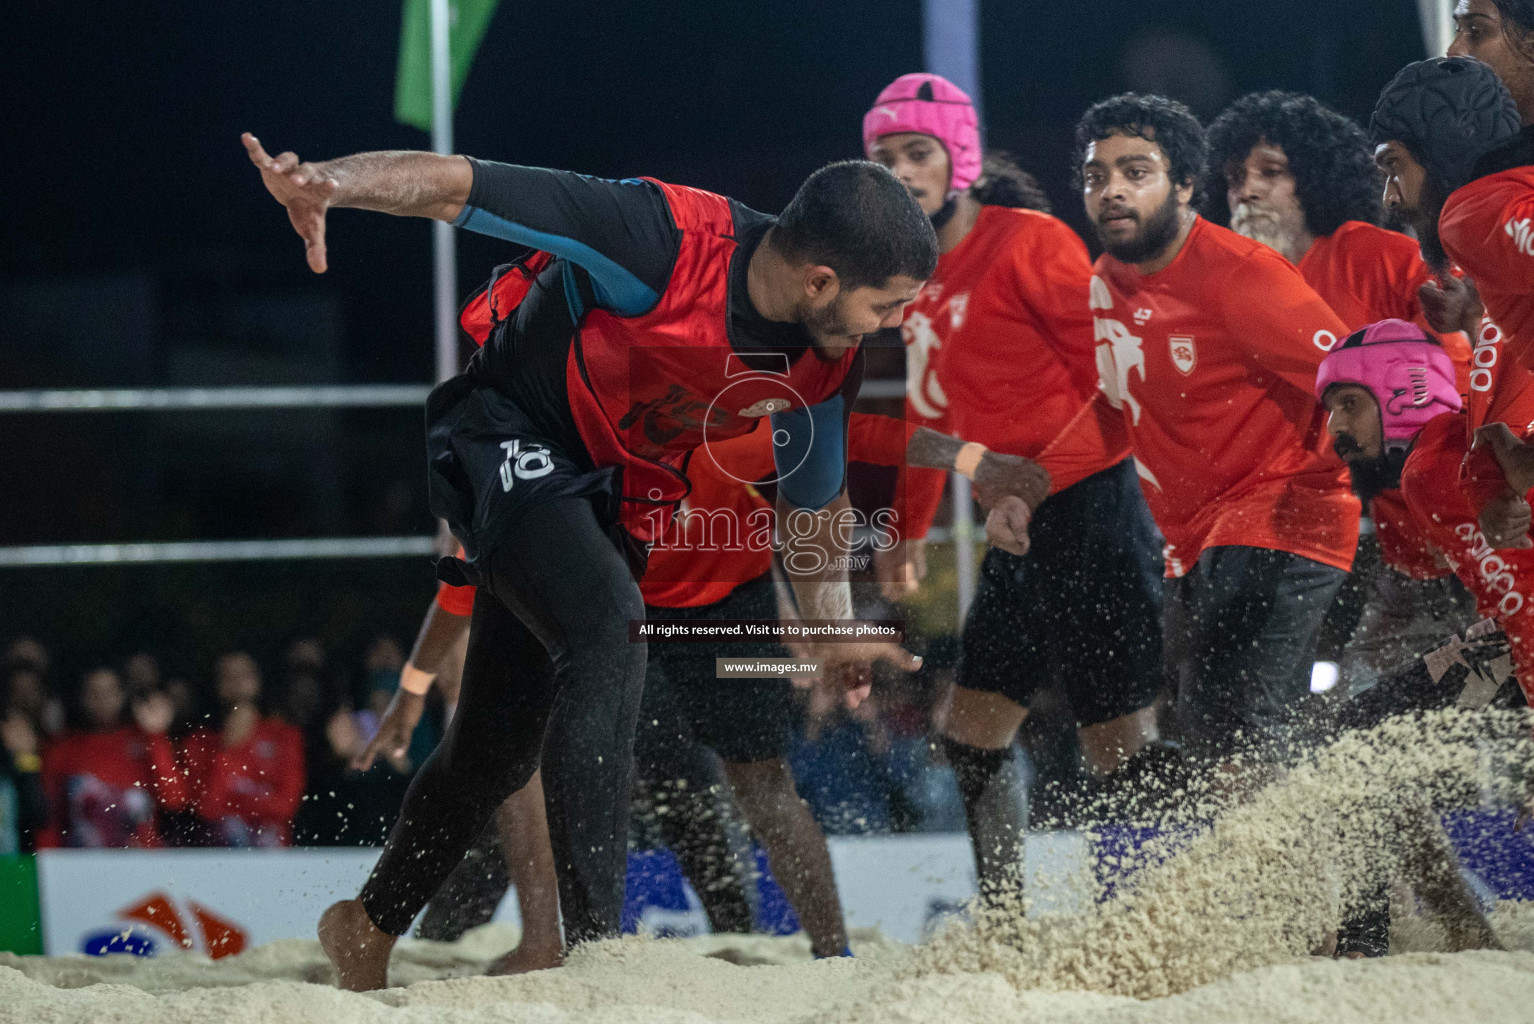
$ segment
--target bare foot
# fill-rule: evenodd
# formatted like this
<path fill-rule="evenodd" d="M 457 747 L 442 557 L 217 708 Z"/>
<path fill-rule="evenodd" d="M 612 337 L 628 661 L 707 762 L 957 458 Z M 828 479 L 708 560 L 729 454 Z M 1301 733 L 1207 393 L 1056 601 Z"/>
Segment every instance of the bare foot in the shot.
<path fill-rule="evenodd" d="M 347 900 L 334 903 L 323 913 L 318 926 L 318 937 L 323 950 L 337 971 L 339 987 L 344 990 L 361 992 L 386 988 L 388 963 L 391 950 L 397 939 L 377 928 L 371 921 L 359 900 Z"/>
<path fill-rule="evenodd" d="M 539 970 L 563 966 L 563 953 L 558 949 L 538 949 L 523 943 L 492 963 L 486 971 L 486 975 L 493 976 L 514 975 Z"/>

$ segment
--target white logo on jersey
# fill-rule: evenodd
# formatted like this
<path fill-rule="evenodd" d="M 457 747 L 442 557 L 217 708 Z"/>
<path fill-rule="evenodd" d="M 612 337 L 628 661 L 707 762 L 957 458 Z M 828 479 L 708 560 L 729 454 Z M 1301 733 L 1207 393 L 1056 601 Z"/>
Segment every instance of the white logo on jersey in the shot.
<path fill-rule="evenodd" d="M 1494 382 L 1494 369 L 1498 361 L 1503 334 L 1498 326 L 1488 317 L 1483 317 L 1473 350 L 1471 363 L 1472 367 L 1469 378 L 1472 392 L 1489 392 Z"/>
<path fill-rule="evenodd" d="M 1138 370 L 1141 380 L 1145 380 L 1145 361 L 1142 338 L 1131 334 L 1119 320 L 1105 317 L 1094 317 L 1094 329 L 1097 363 L 1100 376 L 1099 386 L 1115 409 L 1122 409 L 1127 401 L 1131 411 L 1132 423 L 1138 425 L 1141 409 L 1140 404 L 1129 392 L 1129 373 L 1132 368 Z M 1093 310 L 1111 310 L 1113 305 L 1111 294 L 1103 281 L 1094 275 L 1091 280 L 1089 291 L 1089 303 Z"/>
<path fill-rule="evenodd" d="M 1113 305 L 1111 294 L 1105 283 L 1095 274 L 1090 280 L 1089 289 L 1089 308 L 1093 310 L 1111 310 Z"/>
<path fill-rule="evenodd" d="M 950 317 L 951 329 L 956 330 L 962 327 L 967 311 L 967 305 L 970 297 L 970 293 L 962 293 L 953 297 L 948 306 Z"/>
<path fill-rule="evenodd" d="M 1475 562 L 1488 591 L 1493 595 L 1502 594 L 1497 607 L 1500 615 L 1507 616 L 1515 614 L 1525 605 L 1525 597 L 1516 588 L 1517 582 L 1512 572 L 1515 567 L 1510 565 L 1492 549 L 1477 524 L 1467 522 L 1455 527 L 1454 534 L 1468 546 L 1467 555 Z"/>
<path fill-rule="evenodd" d="M 506 453 L 505 460 L 500 467 L 499 474 L 504 493 L 512 489 L 515 479 L 527 480 L 540 478 L 552 472 L 554 466 L 550 450 L 541 445 L 529 445 L 524 449 L 520 440 L 515 439 L 499 444 Z"/>
<path fill-rule="evenodd" d="M 1516 221 L 1510 219 L 1505 225 L 1505 231 L 1513 241 L 1513 246 L 1515 251 L 1525 255 L 1534 256 L 1534 228 L 1529 217 L 1522 220 Z"/>
<path fill-rule="evenodd" d="M 1139 326 L 1144 326 L 1153 315 L 1153 310 L 1147 307 L 1143 307 L 1136 310 L 1134 314 L 1134 319 Z"/>
<path fill-rule="evenodd" d="M 906 343 L 909 362 L 907 371 L 908 397 L 919 414 L 928 419 L 940 419 L 946 409 L 948 401 L 939 384 L 931 364 L 934 353 L 941 347 L 941 339 L 932 326 L 931 319 L 921 312 L 912 312 L 901 328 Z"/>
<path fill-rule="evenodd" d="M 1316 331 L 1313 337 L 1313 342 L 1317 348 L 1324 352 L 1328 352 L 1337 344 L 1337 337 L 1331 332 L 1325 329 L 1321 329 Z"/>

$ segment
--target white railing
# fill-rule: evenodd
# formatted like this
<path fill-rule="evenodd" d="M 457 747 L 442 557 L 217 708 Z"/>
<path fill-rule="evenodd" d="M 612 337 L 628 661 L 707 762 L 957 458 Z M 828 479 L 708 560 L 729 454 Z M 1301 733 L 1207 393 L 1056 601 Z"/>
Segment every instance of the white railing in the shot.
<path fill-rule="evenodd" d="M 0 413 L 173 412 L 224 410 L 362 408 L 423 406 L 432 386 L 421 384 L 366 384 L 362 385 L 262 386 L 108 389 L 56 389 L 0 391 Z M 120 543 L 0 547 L 0 567 L 29 567 L 340 558 L 416 557 L 435 553 L 435 537 L 407 536 Z M 865 380 L 860 396 L 877 399 L 899 398 L 905 394 L 903 379 Z"/>

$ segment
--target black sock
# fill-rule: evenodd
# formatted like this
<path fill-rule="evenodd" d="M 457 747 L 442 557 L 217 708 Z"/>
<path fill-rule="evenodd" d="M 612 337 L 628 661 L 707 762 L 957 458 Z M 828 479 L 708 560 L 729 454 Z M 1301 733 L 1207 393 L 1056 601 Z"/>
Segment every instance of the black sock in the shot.
<path fill-rule="evenodd" d="M 975 854 L 981 897 L 988 902 L 1021 889 L 1023 840 L 1027 825 L 1027 795 L 1021 770 L 1016 762 L 1012 746 L 997 750 L 979 749 L 944 736 L 944 752 L 957 777 Z"/>

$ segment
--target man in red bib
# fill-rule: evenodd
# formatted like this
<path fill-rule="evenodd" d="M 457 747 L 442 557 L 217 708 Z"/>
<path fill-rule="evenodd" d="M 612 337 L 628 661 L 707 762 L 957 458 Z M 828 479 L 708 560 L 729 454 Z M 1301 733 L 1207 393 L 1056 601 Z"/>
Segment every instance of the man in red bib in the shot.
<path fill-rule="evenodd" d="M 683 465 L 693 450 L 747 433 L 770 417 L 780 482 L 779 503 L 800 611 L 806 619 L 847 619 L 853 612 L 843 560 L 813 554 L 844 551 L 846 421 L 861 378 L 861 336 L 895 324 L 937 261 L 931 225 L 899 182 L 877 164 L 834 164 L 811 176 L 779 218 L 762 215 L 719 195 L 647 180 L 608 181 L 570 173 L 422 153 L 370 153 L 309 165 L 288 152 L 273 158 L 247 133 L 245 148 L 306 244 L 311 269 L 326 269 L 325 214 L 332 205 L 435 218 L 515 243 L 534 277 L 513 309 L 496 309 L 491 333 L 465 374 L 438 387 L 427 406 L 431 509 L 448 522 L 466 554 L 438 567 L 451 583 L 479 583 L 458 710 L 447 736 L 413 782 L 397 825 L 359 899 L 333 905 L 320 922 L 320 939 L 347 989 L 383 988 L 389 950 L 505 799 L 542 765 L 566 943 L 617 935 L 623 896 L 634 731 L 645 667 L 645 645 L 629 640 L 629 622 L 644 618 L 637 585 L 647 544 L 665 532 L 673 510 L 689 491 Z M 874 658 L 913 668 L 916 660 L 892 644 L 839 644 L 821 649 L 829 674 L 858 697 Z"/>

